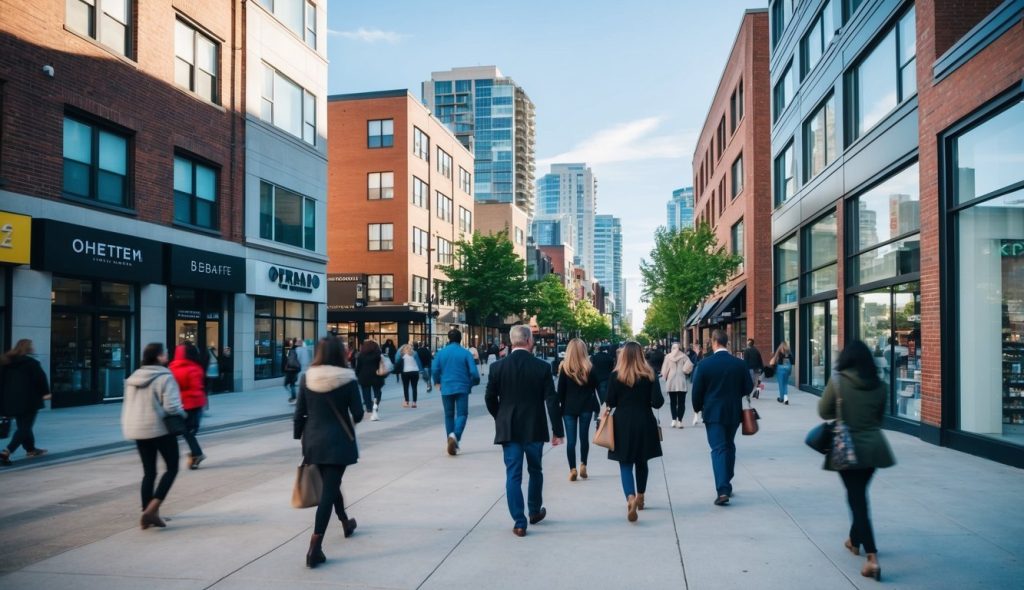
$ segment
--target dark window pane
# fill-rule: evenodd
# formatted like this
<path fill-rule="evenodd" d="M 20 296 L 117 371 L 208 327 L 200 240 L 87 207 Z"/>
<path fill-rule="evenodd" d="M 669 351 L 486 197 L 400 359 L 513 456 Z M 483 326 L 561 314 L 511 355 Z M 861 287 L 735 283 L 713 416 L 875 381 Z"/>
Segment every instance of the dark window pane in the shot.
<path fill-rule="evenodd" d="M 299 247 L 303 247 L 302 214 L 302 199 L 299 195 L 277 187 L 275 202 L 275 240 L 280 242 Z"/>
<path fill-rule="evenodd" d="M 98 201 L 122 206 L 126 205 L 125 192 L 125 177 L 121 175 L 102 170 L 98 170 Z"/>
<path fill-rule="evenodd" d="M 196 199 L 196 216 L 195 225 L 208 228 L 215 228 L 215 212 L 214 203 L 212 202 L 201 199 Z"/>
<path fill-rule="evenodd" d="M 190 195 L 179 192 L 174 192 L 174 217 L 175 221 L 186 223 L 191 223 L 191 205 L 192 199 Z"/>
<path fill-rule="evenodd" d="M 260 187 L 260 237 L 264 239 L 273 240 L 273 187 L 267 183 L 263 182 Z"/>
<path fill-rule="evenodd" d="M 89 186 L 90 168 L 88 165 L 73 161 L 68 159 L 64 159 L 63 184 L 63 190 L 68 193 L 83 197 L 90 197 L 90 192 Z"/>

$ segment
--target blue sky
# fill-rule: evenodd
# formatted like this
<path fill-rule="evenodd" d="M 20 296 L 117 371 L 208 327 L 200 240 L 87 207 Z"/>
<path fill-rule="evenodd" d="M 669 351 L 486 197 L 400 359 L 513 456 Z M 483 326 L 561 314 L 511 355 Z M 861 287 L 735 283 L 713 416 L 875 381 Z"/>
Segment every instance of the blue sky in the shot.
<path fill-rule="evenodd" d="M 591 165 L 598 180 L 598 211 L 623 218 L 623 274 L 627 281 L 627 305 L 634 310 L 634 328 L 642 326 L 644 304 L 640 303 L 639 262 L 651 250 L 655 228 L 665 224 L 665 206 L 673 189 L 691 184 L 691 161 L 695 143 L 745 9 L 766 6 L 764 1 L 706 0 L 547 0 L 426 2 L 419 0 L 331 0 L 328 7 L 329 92 L 342 93 L 407 88 L 420 97 L 420 83 L 436 71 L 458 66 L 495 65 L 525 89 L 537 107 L 537 175 L 545 174 L 551 161 L 584 161 Z"/>

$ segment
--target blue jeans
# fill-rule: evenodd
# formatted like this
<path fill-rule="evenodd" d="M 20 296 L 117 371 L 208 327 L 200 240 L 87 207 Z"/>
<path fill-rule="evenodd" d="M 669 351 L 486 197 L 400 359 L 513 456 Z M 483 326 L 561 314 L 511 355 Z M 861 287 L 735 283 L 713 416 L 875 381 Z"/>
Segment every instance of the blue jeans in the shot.
<path fill-rule="evenodd" d="M 776 375 L 777 383 L 779 388 L 778 399 L 783 400 L 788 393 L 788 387 L 790 374 L 792 370 L 792 364 L 786 364 L 784 365 L 778 365 L 776 369 Z"/>
<path fill-rule="evenodd" d="M 646 488 L 649 472 L 648 466 L 646 462 L 633 464 L 633 463 L 620 462 L 620 476 L 624 493 L 627 499 L 631 496 L 635 496 L 638 492 L 642 494 L 646 492 Z M 635 482 L 634 479 L 634 469 L 635 471 Z"/>
<path fill-rule="evenodd" d="M 734 476 L 736 449 L 734 441 L 739 424 L 705 423 L 706 436 L 711 448 L 711 457 L 717 495 L 731 495 L 732 491 L 731 481 Z"/>
<path fill-rule="evenodd" d="M 516 528 L 526 528 L 528 523 L 527 516 L 523 509 L 528 508 L 530 516 L 540 512 L 543 505 L 542 496 L 543 483 L 542 464 L 543 443 L 539 442 L 529 443 L 503 442 L 503 452 L 506 469 L 506 494 L 508 507 Z M 522 490 L 522 471 L 524 456 L 526 460 L 529 477 L 527 506 L 524 507 L 524 502 Z"/>
<path fill-rule="evenodd" d="M 576 469 L 576 440 L 578 435 L 580 446 L 580 462 L 584 465 L 588 464 L 589 446 L 589 429 L 592 418 L 592 412 L 585 412 L 577 416 L 563 416 L 563 421 L 566 433 L 566 449 L 570 469 Z"/>
<path fill-rule="evenodd" d="M 432 390 L 431 369 L 430 367 L 425 367 L 420 370 L 421 380 L 426 383 L 427 388 L 427 392 Z"/>
<path fill-rule="evenodd" d="M 452 394 L 442 395 L 442 401 L 444 410 L 446 434 L 454 434 L 457 441 L 461 441 L 461 437 L 465 429 L 468 418 L 468 393 L 461 393 L 459 394 Z"/>

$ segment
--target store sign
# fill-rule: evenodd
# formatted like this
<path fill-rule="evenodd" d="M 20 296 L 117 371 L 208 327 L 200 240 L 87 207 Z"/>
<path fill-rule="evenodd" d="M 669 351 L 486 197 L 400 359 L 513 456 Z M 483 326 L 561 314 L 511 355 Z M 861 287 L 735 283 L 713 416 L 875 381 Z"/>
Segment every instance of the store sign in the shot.
<path fill-rule="evenodd" d="M 268 272 L 269 280 L 277 283 L 279 288 L 283 290 L 304 293 L 311 293 L 320 287 L 321 279 L 319 274 L 280 266 L 271 266 Z"/>
<path fill-rule="evenodd" d="M 1002 240 L 1000 251 L 1002 257 L 1024 257 L 1024 241 L 1020 240 Z"/>
<path fill-rule="evenodd" d="M 37 269 L 89 278 L 144 283 L 161 283 L 163 279 L 162 244 L 151 240 L 44 219 L 35 219 L 33 225 L 34 237 L 32 255 L 32 266 Z"/>
<path fill-rule="evenodd" d="M 23 264 L 30 264 L 32 217 L 0 211 L 0 263 Z"/>
<path fill-rule="evenodd" d="M 355 309 L 365 307 L 366 303 L 365 294 L 367 275 L 363 274 L 329 274 L 327 278 L 328 286 L 328 296 L 327 307 L 328 311 L 338 311 Z"/>
<path fill-rule="evenodd" d="M 174 245 L 168 245 L 168 272 L 167 284 L 173 286 L 215 290 L 231 292 L 244 292 L 246 285 L 246 268 L 245 259 L 212 252 Z"/>
<path fill-rule="evenodd" d="M 246 293 L 253 295 L 258 295 L 286 299 L 291 299 L 326 303 L 326 274 L 287 266 L 272 264 L 256 260 L 248 260 Z"/>

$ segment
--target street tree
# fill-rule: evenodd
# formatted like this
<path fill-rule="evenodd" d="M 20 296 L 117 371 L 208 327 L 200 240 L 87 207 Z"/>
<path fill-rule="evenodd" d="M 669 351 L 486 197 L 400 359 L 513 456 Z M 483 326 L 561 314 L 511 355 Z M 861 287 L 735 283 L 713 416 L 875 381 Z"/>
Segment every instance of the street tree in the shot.
<path fill-rule="evenodd" d="M 670 333 L 676 332 L 679 327 L 678 317 L 676 311 L 670 301 L 662 296 L 655 296 L 649 303 L 646 311 L 643 329 L 650 339 L 660 340 Z"/>
<path fill-rule="evenodd" d="M 482 324 L 495 317 L 502 318 L 522 314 L 527 308 L 531 299 L 531 288 L 526 276 L 525 262 L 516 254 L 506 232 L 484 235 L 478 232 L 473 235 L 472 241 L 460 240 L 454 245 L 454 264 L 437 267 L 449 278 L 445 288 L 445 296 Z"/>
<path fill-rule="evenodd" d="M 695 228 L 674 232 L 662 227 L 655 233 L 655 245 L 650 254 L 650 261 L 642 260 L 643 296 L 649 302 L 657 302 L 665 308 L 658 312 L 675 316 L 675 327 L 682 336 L 686 318 L 696 306 L 735 273 L 742 261 L 742 257 L 728 252 L 724 246 L 719 244 L 709 225 L 702 223 Z"/>
<path fill-rule="evenodd" d="M 580 337 L 586 342 L 591 343 L 611 338 L 612 332 L 611 325 L 606 317 L 602 314 L 587 300 L 576 302 L 575 313 L 575 327 Z"/>
<path fill-rule="evenodd" d="M 575 320 L 573 300 L 572 295 L 564 285 L 561 278 L 555 274 L 549 274 L 531 285 L 532 293 L 529 310 L 536 315 L 539 326 L 570 331 L 575 329 Z"/>

